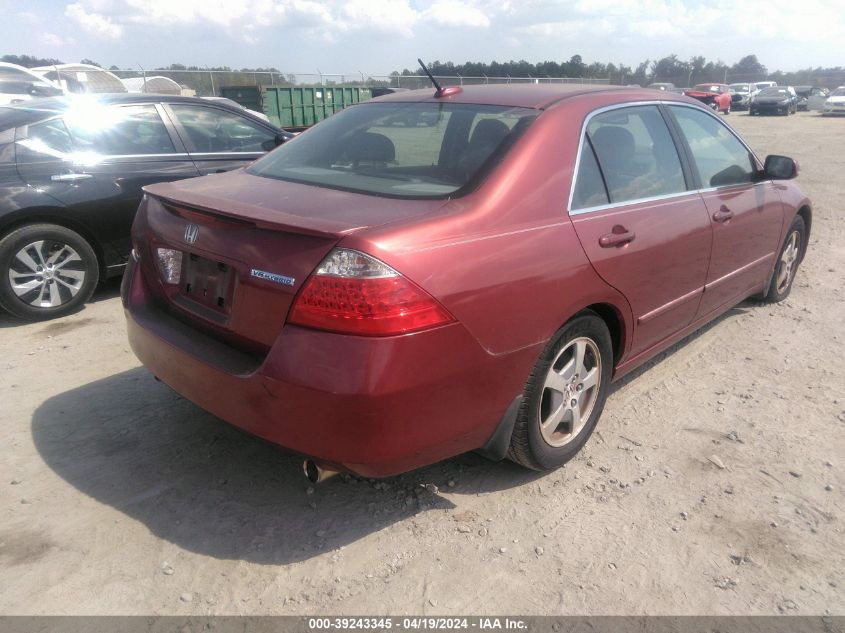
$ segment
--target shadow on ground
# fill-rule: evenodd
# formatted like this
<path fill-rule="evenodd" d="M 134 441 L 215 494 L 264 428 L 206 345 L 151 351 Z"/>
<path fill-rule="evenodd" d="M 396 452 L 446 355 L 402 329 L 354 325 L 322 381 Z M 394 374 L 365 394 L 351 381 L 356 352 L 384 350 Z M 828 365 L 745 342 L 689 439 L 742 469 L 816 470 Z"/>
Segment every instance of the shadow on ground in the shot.
<path fill-rule="evenodd" d="M 86 309 L 86 305 L 112 299 L 118 297 L 120 292 L 121 277 L 114 277 L 98 285 L 88 304 L 81 306 L 74 312 L 67 316 L 72 317 L 76 315 L 84 315 Z M 13 316 L 0 307 L 0 329 L 19 327 L 29 322 Z M 55 319 L 44 321 L 47 323 L 62 323 L 62 316 Z"/>
<path fill-rule="evenodd" d="M 301 459 L 233 428 L 185 400 L 154 379 L 144 368 L 136 368 L 83 386 L 46 400 L 34 413 L 32 423 L 33 442 L 49 467 L 81 492 L 142 522 L 157 536 L 187 550 L 222 559 L 240 559 L 263 564 L 281 564 L 304 560 L 350 543 L 422 512 L 456 507 L 448 498 L 424 486 L 432 483 L 451 493 L 472 495 L 520 486 L 544 476 L 507 462 L 493 463 L 471 453 L 378 483 L 342 475 L 312 488 L 302 474 Z M 735 308 L 621 381 L 626 384 L 720 322 L 744 311 Z"/>

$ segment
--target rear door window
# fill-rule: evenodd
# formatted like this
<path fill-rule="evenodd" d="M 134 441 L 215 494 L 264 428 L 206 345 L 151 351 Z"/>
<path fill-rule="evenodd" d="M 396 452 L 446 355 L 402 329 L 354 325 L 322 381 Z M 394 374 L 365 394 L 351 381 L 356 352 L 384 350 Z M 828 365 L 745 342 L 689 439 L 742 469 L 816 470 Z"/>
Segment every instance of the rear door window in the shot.
<path fill-rule="evenodd" d="M 667 126 L 657 106 L 636 106 L 611 110 L 594 116 L 587 127 L 587 136 L 595 151 L 608 191 L 610 202 L 617 203 L 683 192 L 687 189 L 679 156 Z"/>
<path fill-rule="evenodd" d="M 107 106 L 92 104 L 85 107 L 73 107 L 64 117 L 66 123 L 78 152 L 109 156 L 126 155 L 151 155 L 175 153 L 175 147 L 165 125 L 153 104 L 118 106 Z"/>
<path fill-rule="evenodd" d="M 16 159 L 19 164 L 31 164 L 61 161 L 66 159 L 72 155 L 74 151 L 73 141 L 62 118 L 55 118 L 50 120 L 18 127 L 15 134 L 16 148 Z"/>
<path fill-rule="evenodd" d="M 265 152 L 273 149 L 276 145 L 274 132 L 242 116 L 218 108 L 178 104 L 171 104 L 169 108 L 187 136 L 186 140 L 190 150 L 195 153 L 244 152 Z"/>
<path fill-rule="evenodd" d="M 699 109 L 679 106 L 669 106 L 690 149 L 695 167 L 699 175 L 702 187 L 706 188 L 753 183 L 756 172 L 756 162 L 750 152 L 724 124 L 713 116 Z"/>
<path fill-rule="evenodd" d="M 571 209 L 575 210 L 608 204 L 609 200 L 603 177 L 599 168 L 592 145 L 585 139 L 582 147 L 573 195 Z"/>

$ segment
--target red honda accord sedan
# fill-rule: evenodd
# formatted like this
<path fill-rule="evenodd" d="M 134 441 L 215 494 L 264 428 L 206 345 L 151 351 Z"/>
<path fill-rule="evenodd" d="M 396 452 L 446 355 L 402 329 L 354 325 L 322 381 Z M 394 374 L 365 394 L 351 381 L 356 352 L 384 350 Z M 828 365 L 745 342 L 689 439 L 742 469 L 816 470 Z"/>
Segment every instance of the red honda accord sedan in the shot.
<path fill-rule="evenodd" d="M 798 164 L 782 155 L 759 160 L 745 142 L 712 111 L 681 95 L 618 87 L 492 85 L 395 94 L 347 108 L 239 171 L 147 187 L 132 230 L 133 254 L 121 288 L 131 346 L 144 365 L 179 393 L 233 425 L 305 456 L 307 473 L 315 480 L 337 471 L 386 477 L 471 450 L 540 470 L 556 468 L 577 454 L 597 425 L 611 382 L 752 294 L 774 302 L 786 298 L 806 249 L 811 225 L 811 203 L 793 182 Z"/>

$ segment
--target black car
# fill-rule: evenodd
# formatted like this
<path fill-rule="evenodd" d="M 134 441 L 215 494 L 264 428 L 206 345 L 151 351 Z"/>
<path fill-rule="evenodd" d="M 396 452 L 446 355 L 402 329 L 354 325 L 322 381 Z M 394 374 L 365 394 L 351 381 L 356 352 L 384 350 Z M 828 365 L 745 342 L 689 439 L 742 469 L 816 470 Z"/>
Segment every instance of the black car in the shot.
<path fill-rule="evenodd" d="M 99 280 L 122 273 L 131 249 L 130 228 L 145 185 L 231 170 L 255 159 L 293 136 L 240 108 L 189 97 L 122 94 L 43 99 L 0 108 L 0 306 L 18 317 L 29 319 L 49 318 L 71 312 L 89 299 Z"/>
<path fill-rule="evenodd" d="M 776 87 L 763 88 L 759 93 L 752 98 L 749 108 L 749 114 L 753 115 L 769 113 L 770 114 L 782 114 L 787 115 L 797 113 L 798 105 L 798 99 L 794 91 L 787 87 Z"/>

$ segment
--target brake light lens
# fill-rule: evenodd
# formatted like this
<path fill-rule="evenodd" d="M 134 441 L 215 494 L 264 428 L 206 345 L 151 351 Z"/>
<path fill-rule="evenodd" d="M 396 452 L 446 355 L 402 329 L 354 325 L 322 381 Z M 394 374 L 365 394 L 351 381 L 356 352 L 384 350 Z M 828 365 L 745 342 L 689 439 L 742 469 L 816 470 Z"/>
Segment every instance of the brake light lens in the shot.
<path fill-rule="evenodd" d="M 341 333 L 370 336 L 388 336 L 418 331 L 452 322 L 453 318 L 434 298 L 390 267 L 369 255 L 350 249 L 333 249 L 301 288 L 288 321 L 297 325 Z"/>
<path fill-rule="evenodd" d="M 162 278 L 167 284 L 179 284 L 180 282 L 182 263 L 182 252 L 174 249 L 156 248 L 158 263 Z"/>

